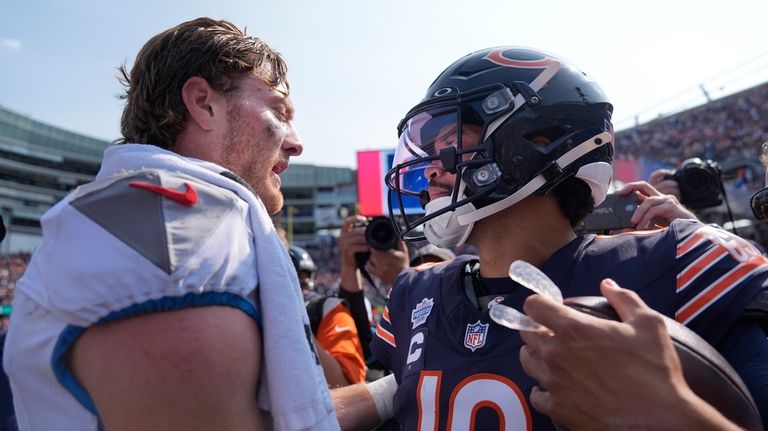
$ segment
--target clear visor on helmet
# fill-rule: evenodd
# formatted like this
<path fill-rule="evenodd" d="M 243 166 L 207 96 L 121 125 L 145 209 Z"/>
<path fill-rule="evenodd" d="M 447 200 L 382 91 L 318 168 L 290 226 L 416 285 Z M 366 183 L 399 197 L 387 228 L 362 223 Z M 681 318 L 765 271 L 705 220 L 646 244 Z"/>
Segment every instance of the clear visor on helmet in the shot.
<path fill-rule="evenodd" d="M 476 153 L 480 139 L 481 125 L 459 121 L 458 109 L 454 108 L 439 108 L 418 113 L 408 120 L 403 127 L 392 165 L 399 169 L 387 178 L 389 187 L 405 195 L 415 196 L 423 199 L 429 196 L 431 200 L 438 196 L 449 195 L 455 186 L 456 172 Z"/>
<path fill-rule="evenodd" d="M 399 126 L 399 141 L 393 159 L 392 167 L 385 176 L 385 182 L 390 189 L 389 200 L 390 213 L 402 237 L 408 240 L 424 239 L 417 229 L 424 223 L 474 198 L 465 196 L 466 188 L 462 180 L 465 175 L 469 175 L 472 169 L 488 165 L 491 161 L 482 144 L 486 126 L 493 126 L 491 122 L 515 109 L 516 101 L 510 89 L 499 83 L 460 94 L 454 94 L 415 108 Z M 440 200 L 446 205 L 438 209 L 433 206 L 429 214 L 425 215 L 426 204 L 439 198 L 449 198 Z"/>

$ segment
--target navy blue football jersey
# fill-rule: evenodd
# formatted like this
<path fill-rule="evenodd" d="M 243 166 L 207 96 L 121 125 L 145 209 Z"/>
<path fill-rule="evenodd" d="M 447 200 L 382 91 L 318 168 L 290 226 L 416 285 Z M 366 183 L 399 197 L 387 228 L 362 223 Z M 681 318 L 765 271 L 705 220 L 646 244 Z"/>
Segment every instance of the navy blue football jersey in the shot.
<path fill-rule="evenodd" d="M 543 430 L 554 429 L 551 420 L 531 407 L 527 398 L 536 383 L 522 370 L 518 355 L 522 342 L 518 332 L 496 324 L 489 318 L 489 307 L 498 302 L 521 310 L 524 299 L 532 293 L 508 279 L 480 280 L 489 287 L 477 306 L 467 293 L 467 268 L 475 257 L 461 256 L 448 263 L 439 264 L 423 271 L 408 270 L 402 274 L 391 291 L 389 301 L 371 346 L 378 360 L 393 371 L 399 384 L 394 400 L 395 416 L 405 430 L 452 430 L 485 429 Z M 608 236 L 589 235 L 577 238 L 556 252 L 541 268 L 561 289 L 564 297 L 600 295 L 599 282 L 609 276 L 623 287 L 636 291 L 649 306 L 691 328 L 715 347 L 749 302 L 768 285 L 768 262 L 751 243 L 718 228 L 687 220 L 677 220 L 667 229 Z"/>

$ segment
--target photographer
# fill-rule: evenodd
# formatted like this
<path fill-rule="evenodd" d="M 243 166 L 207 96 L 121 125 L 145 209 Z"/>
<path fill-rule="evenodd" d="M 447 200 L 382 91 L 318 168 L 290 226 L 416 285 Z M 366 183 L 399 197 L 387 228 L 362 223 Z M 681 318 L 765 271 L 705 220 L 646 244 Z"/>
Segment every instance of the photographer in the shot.
<path fill-rule="evenodd" d="M 717 163 L 711 160 L 702 160 L 697 157 L 684 161 L 680 168 L 675 170 L 667 169 L 658 169 L 651 173 L 648 182 L 656 188 L 659 192 L 673 196 L 683 205 L 693 210 L 716 207 L 722 204 L 723 200 L 722 174 Z"/>
<path fill-rule="evenodd" d="M 339 296 L 347 300 L 358 331 L 366 360 L 371 356 L 369 346 L 372 336 L 367 307 L 364 302 L 362 274 L 357 262 L 356 255 L 360 253 L 371 253 L 365 265 L 366 270 L 373 276 L 380 279 L 388 284 L 392 284 L 400 272 L 409 265 L 408 249 L 403 241 L 397 240 L 396 248 L 384 251 L 374 249 L 368 243 L 365 236 L 366 217 L 356 215 L 346 218 L 339 238 L 339 246 L 341 254 L 341 273 L 339 291 Z"/>

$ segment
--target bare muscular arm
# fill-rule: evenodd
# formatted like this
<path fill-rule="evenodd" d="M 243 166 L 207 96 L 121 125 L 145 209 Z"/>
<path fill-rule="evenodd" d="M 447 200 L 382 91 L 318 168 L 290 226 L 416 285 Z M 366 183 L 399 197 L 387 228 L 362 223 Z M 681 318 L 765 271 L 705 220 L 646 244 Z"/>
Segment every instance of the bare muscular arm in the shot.
<path fill-rule="evenodd" d="M 241 310 L 220 306 L 208 306 L 175 311 L 154 313 L 89 328 L 73 346 L 70 357 L 72 371 L 91 396 L 106 429 L 111 431 L 143 429 L 225 430 L 264 429 L 262 418 L 256 400 L 261 358 L 261 337 L 256 323 Z"/>

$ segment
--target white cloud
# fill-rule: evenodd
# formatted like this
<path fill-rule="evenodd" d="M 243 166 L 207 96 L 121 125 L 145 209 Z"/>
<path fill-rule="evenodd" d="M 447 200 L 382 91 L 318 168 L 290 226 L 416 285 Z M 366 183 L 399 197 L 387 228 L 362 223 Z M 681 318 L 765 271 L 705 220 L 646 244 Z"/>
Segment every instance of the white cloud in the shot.
<path fill-rule="evenodd" d="M 12 50 L 20 50 L 22 46 L 22 42 L 20 40 L 16 39 L 6 38 L 4 38 L 0 40 L 0 44 L 4 48 Z"/>

